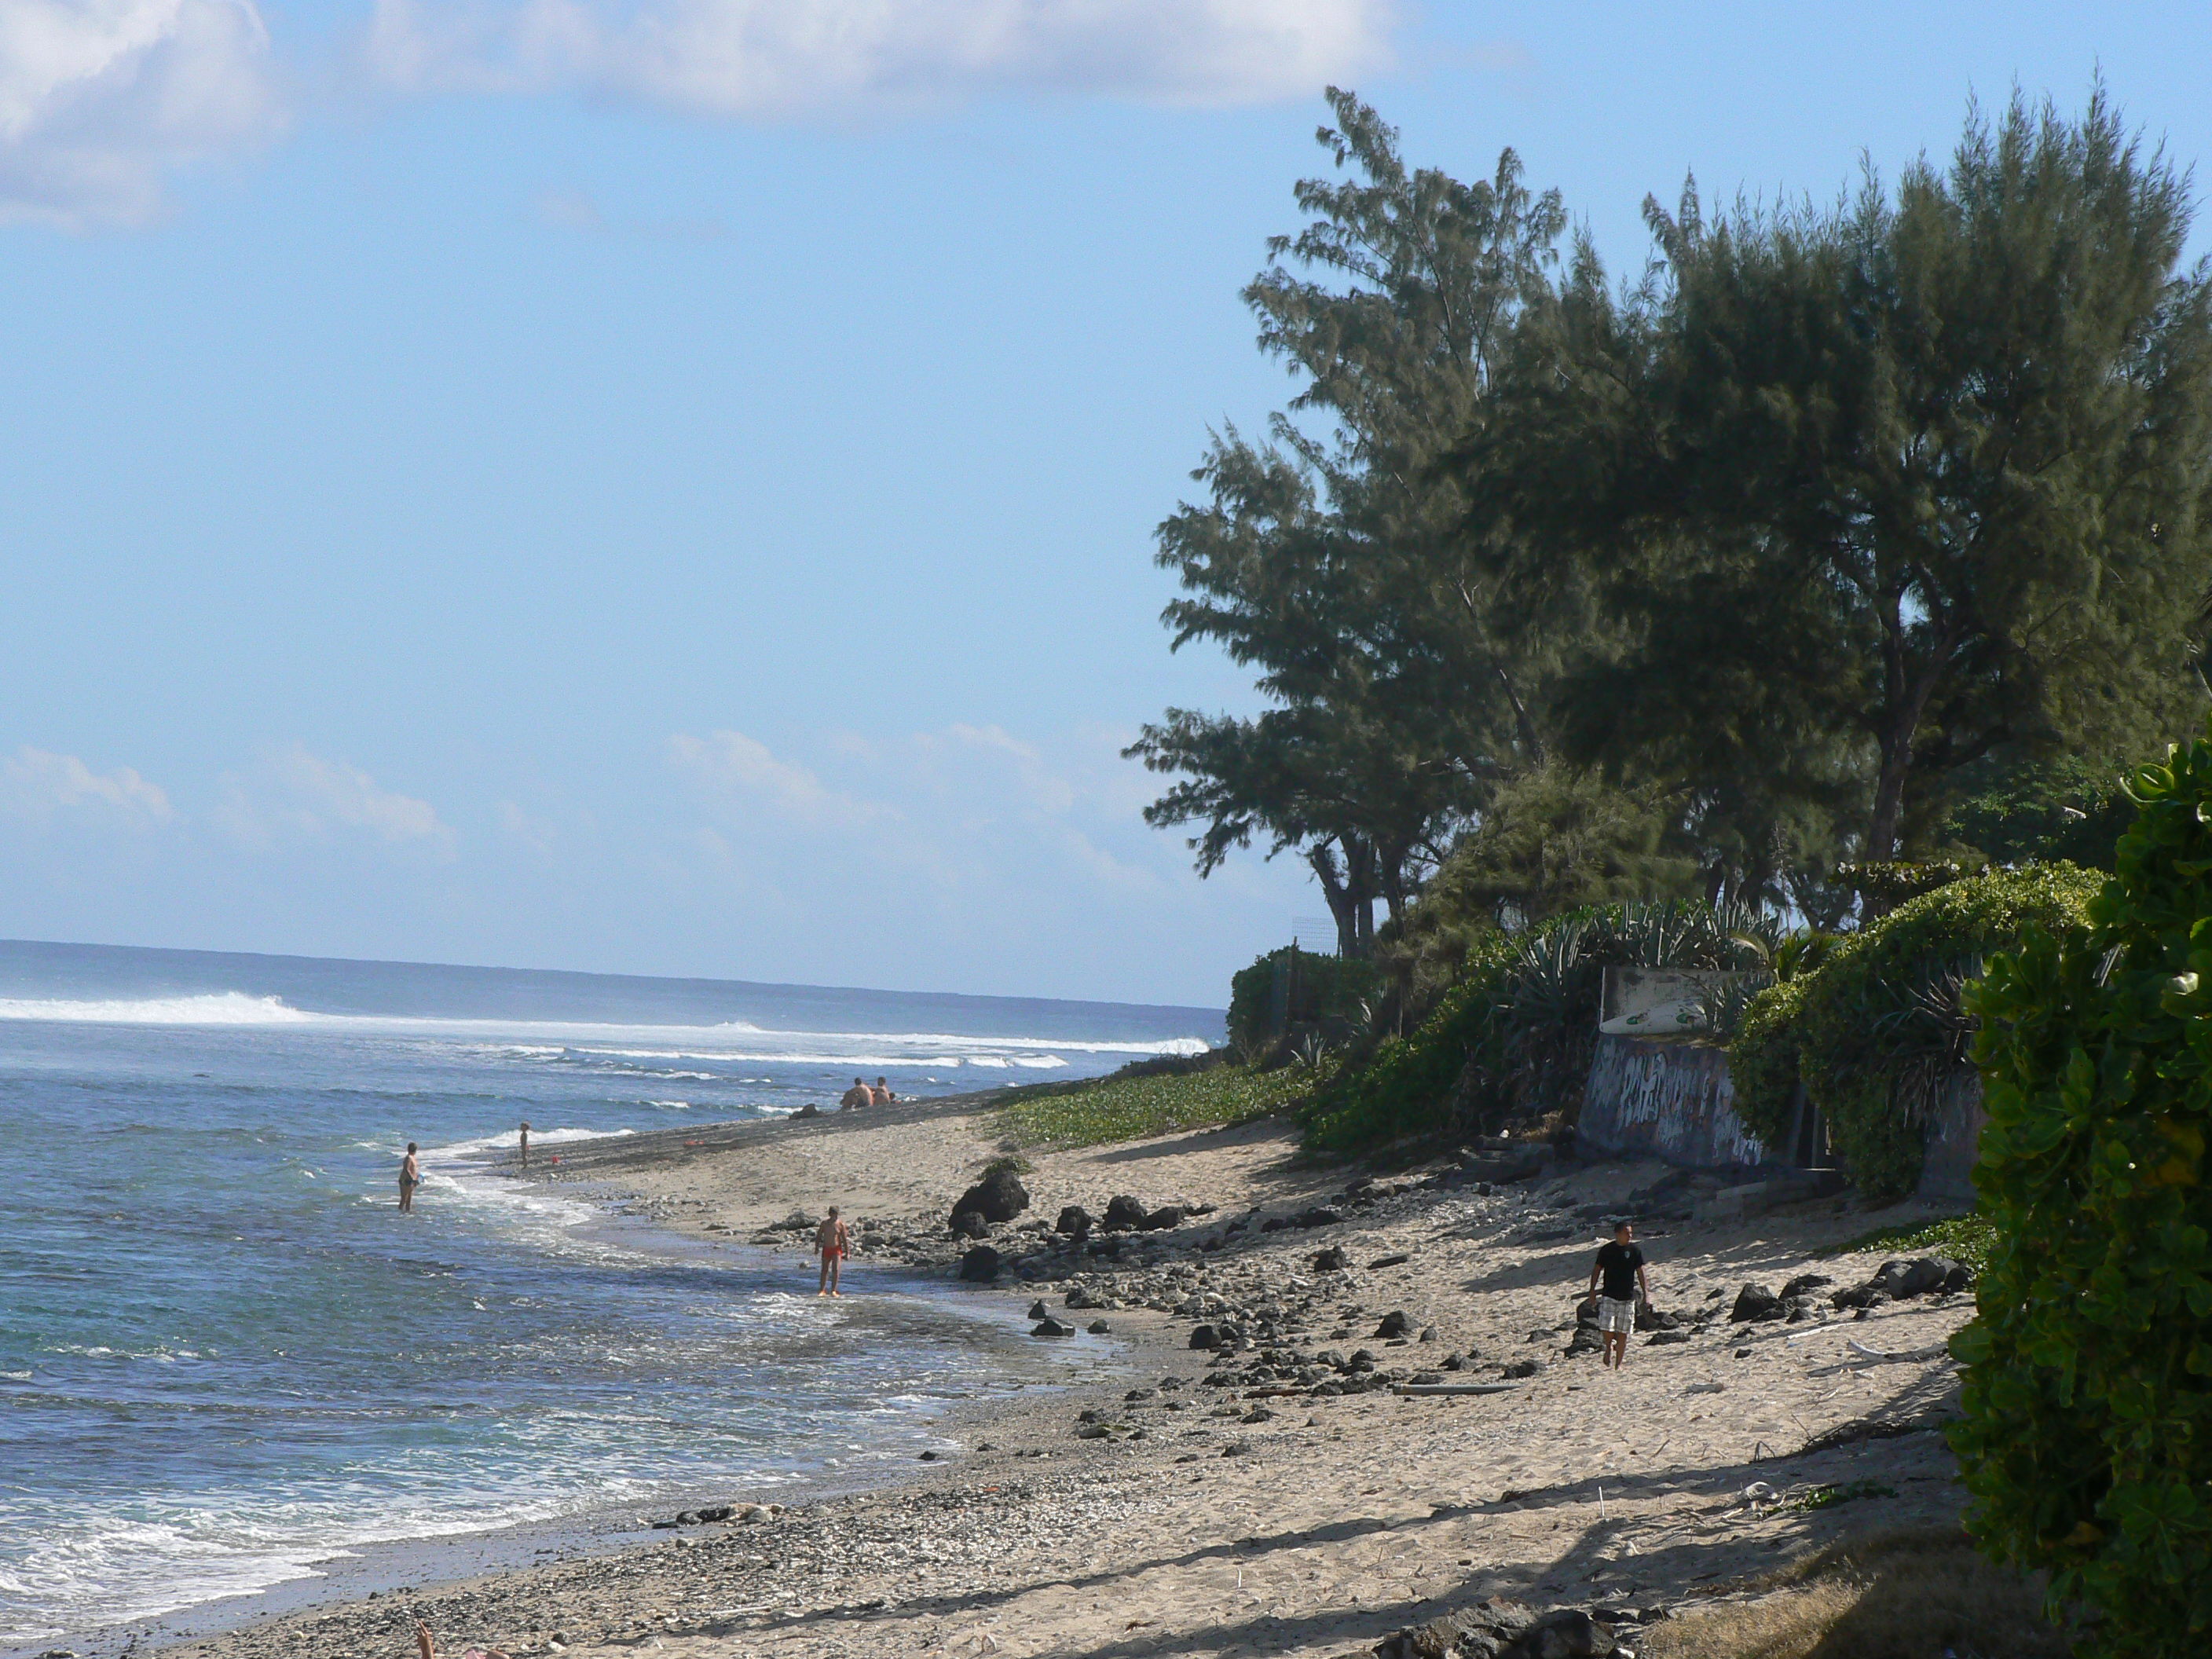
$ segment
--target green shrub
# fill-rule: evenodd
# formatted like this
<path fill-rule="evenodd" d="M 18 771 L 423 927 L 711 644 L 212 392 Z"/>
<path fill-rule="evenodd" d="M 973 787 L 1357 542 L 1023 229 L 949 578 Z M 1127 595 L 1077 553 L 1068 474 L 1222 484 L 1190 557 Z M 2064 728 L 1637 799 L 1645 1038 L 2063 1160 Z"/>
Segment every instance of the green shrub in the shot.
<path fill-rule="evenodd" d="M 1321 1151 L 1352 1152 L 1415 1134 L 1494 1127 L 1510 1117 L 1530 1119 L 1557 1112 L 1571 1121 L 1578 1110 L 1595 1042 L 1603 969 L 1609 965 L 1713 969 L 1751 967 L 1764 962 L 1781 943 L 1772 918 L 1746 908 L 1665 901 L 1590 907 L 1513 933 L 1494 929 L 1471 937 L 1460 975 L 1412 1034 L 1381 1043 L 1364 1066 L 1346 1067 L 1304 1109 L 1308 1144 Z"/>
<path fill-rule="evenodd" d="M 1474 1053 L 1498 1048 L 1500 1005 L 1506 986 L 1503 947 L 1494 944 L 1465 979 L 1446 994 L 1431 1016 L 1411 1035 L 1385 1039 L 1364 1065 L 1340 1073 L 1333 1085 L 1317 1093 L 1305 1113 L 1307 1145 L 1319 1151 L 1352 1152 L 1443 1127 L 1449 1116 L 1452 1093 Z"/>
<path fill-rule="evenodd" d="M 1234 1064 L 1219 1064 L 1200 1070 L 1171 1073 L 1135 1072 L 1075 1083 L 1028 1086 L 1000 1108 L 1005 1129 L 1024 1143 L 1068 1146 L 1102 1144 L 1263 1117 L 1284 1109 L 1316 1086 L 1316 1074 L 1297 1065 L 1263 1073 Z"/>
<path fill-rule="evenodd" d="M 1836 939 L 1816 967 L 1760 994 L 1747 1012 L 1729 1053 L 1736 1109 L 1752 1132 L 1772 1146 L 1786 1136 L 1799 1081 L 1825 1116 L 1837 1151 L 1863 1194 L 1878 1202 L 1905 1195 L 1919 1180 L 1931 1105 L 1939 1087 L 1961 1067 L 1969 1025 L 1958 999 L 1988 951 L 2015 945 L 2030 927 L 2062 930 L 2080 924 L 2100 878 L 2069 865 L 1992 871 L 1944 885 L 1907 902 L 1856 933 Z"/>
<path fill-rule="evenodd" d="M 1296 995 L 1287 1012 L 1291 1028 L 1316 1029 L 1334 1021 L 1356 1029 L 1364 1029 L 1363 1005 L 1376 993 L 1380 976 L 1370 963 L 1286 946 L 1259 957 L 1253 964 L 1234 975 L 1227 1024 L 1231 1044 L 1243 1054 L 1257 1054 L 1284 1033 L 1275 1030 L 1273 1002 L 1277 969 L 1295 972 Z"/>
<path fill-rule="evenodd" d="M 1978 850 L 1992 861 L 2008 865 L 2060 860 L 2108 872 L 2113 869 L 2116 841 L 2133 818 L 2135 807 L 2120 786 L 2119 766 L 2100 767 L 2078 759 L 2063 758 L 2022 764 L 1990 759 L 1961 772 L 1966 791 L 1938 832 L 1945 839 Z"/>
<path fill-rule="evenodd" d="M 1801 1024 L 1814 976 L 1809 975 L 1780 981 L 1757 994 L 1741 1017 L 1739 1025 L 1729 1045 L 1729 1066 L 1735 1110 L 1752 1133 L 1769 1146 L 1783 1145 L 1788 1135 L 1800 1078 Z"/>
<path fill-rule="evenodd" d="M 2118 845 L 2117 874 L 2089 907 L 2087 930 L 2033 930 L 2017 952 L 1995 957 L 1971 1000 L 1984 1024 L 1977 1047 L 1990 1120 L 1974 1180 L 1997 1237 L 1978 1287 L 1978 1316 L 1952 1344 L 1962 1364 L 1964 1419 L 1951 1431 L 1970 1496 L 1969 1527 L 1992 1555 L 2051 1571 L 2051 1607 L 2079 1601 L 2094 1612 L 2081 1650 L 2111 1659 L 2212 1651 L 2212 1188 L 2204 1184 L 2212 1093 L 2212 743 L 2203 740 L 2130 780 L 2139 815 Z"/>

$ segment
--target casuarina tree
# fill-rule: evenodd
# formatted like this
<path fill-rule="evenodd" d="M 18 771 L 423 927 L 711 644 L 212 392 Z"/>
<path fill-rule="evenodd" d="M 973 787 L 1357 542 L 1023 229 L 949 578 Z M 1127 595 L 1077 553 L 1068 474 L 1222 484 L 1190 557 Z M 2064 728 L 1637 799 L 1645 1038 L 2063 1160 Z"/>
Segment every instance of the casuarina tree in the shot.
<path fill-rule="evenodd" d="M 1465 184 L 1437 170 L 1407 168 L 1391 129 L 1350 93 L 1330 90 L 1336 125 L 1318 136 L 1349 177 L 1298 185 L 1305 229 L 1269 243 L 1273 263 L 1243 293 L 1260 321 L 1261 349 L 1283 359 L 1304 384 L 1261 445 L 1227 430 L 1196 473 L 1208 499 L 1183 507 L 1159 529 L 1159 562 L 1177 573 L 1185 592 L 1164 613 L 1176 644 L 1208 640 L 1253 670 L 1272 708 L 1255 720 L 1171 708 L 1128 751 L 1182 781 L 1147 812 L 1152 823 L 1201 825 L 1193 842 L 1203 873 L 1236 847 L 1264 837 L 1271 853 L 1297 847 L 1315 864 L 1348 950 L 1364 946 L 1376 897 L 1395 912 L 1492 786 L 1543 760 L 1540 696 L 1547 647 L 1528 629 L 1526 610 L 1499 605 L 1455 532 L 1464 502 L 1431 461 L 1456 439 L 1486 392 L 1492 357 L 1523 307 L 1542 291 L 1565 215 L 1556 195 L 1533 195 L 1509 150 L 1490 179 Z"/>
<path fill-rule="evenodd" d="M 1829 817 L 1862 860 L 1886 860 L 1942 817 L 1953 775 L 1987 753 L 2137 752 L 2143 733 L 2180 730 L 2203 694 L 2194 668 L 2208 542 L 2203 510 L 2212 448 L 2212 318 L 2203 273 L 2179 267 L 2191 220 L 2186 179 L 2130 135 L 2100 91 L 2077 122 L 2015 100 L 1994 125 L 1975 115 L 1947 172 L 1922 162 L 1832 211 L 1743 208 L 1708 220 L 1692 191 L 1675 214 L 1647 205 L 1660 258 L 1644 288 L 1614 304 L 1587 270 L 1568 284 L 1547 329 L 1523 331 L 1518 362 L 1458 453 L 1471 503 L 1468 532 L 1550 564 L 1572 551 L 1594 562 L 1628 640 L 1583 662 L 1569 698 L 1570 751 L 1615 767 L 1633 763 L 1759 805 L 1784 825 L 1790 803 Z"/>

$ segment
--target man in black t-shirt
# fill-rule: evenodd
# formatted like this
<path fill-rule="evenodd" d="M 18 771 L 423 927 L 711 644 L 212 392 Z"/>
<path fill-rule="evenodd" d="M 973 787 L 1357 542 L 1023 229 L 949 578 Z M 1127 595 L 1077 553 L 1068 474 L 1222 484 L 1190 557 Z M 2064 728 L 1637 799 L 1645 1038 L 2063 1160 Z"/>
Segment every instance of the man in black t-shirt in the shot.
<path fill-rule="evenodd" d="M 1591 1294 L 1598 1297 L 1599 1322 L 1604 1345 L 1603 1364 L 1615 1369 L 1625 1364 L 1626 1352 L 1639 1300 L 1649 1303 L 1650 1295 L 1643 1252 L 1633 1242 L 1633 1227 L 1624 1220 L 1616 1225 L 1613 1241 L 1600 1248 L 1591 1272 L 1589 1287 Z"/>

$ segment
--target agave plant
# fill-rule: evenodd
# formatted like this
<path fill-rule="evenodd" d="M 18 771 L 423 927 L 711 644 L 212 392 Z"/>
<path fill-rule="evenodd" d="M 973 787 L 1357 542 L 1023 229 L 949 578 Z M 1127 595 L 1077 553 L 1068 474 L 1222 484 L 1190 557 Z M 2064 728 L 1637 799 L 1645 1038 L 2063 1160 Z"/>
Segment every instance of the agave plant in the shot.
<path fill-rule="evenodd" d="M 1594 947 L 1605 941 L 1605 932 L 1594 919 L 1577 916 L 1523 942 L 1510 983 L 1510 993 L 1500 1011 L 1508 1030 L 1505 1056 L 1514 1093 L 1522 1110 L 1541 1114 L 1571 1104 L 1586 1073 L 1595 1036 L 1602 957 Z"/>
<path fill-rule="evenodd" d="M 1696 999 L 1699 1021 L 1706 1031 L 1725 1042 L 1734 1036 L 1753 998 L 1775 982 L 1774 974 L 1764 969 L 1747 969 L 1733 973 L 1728 977 L 1702 983 Z"/>
<path fill-rule="evenodd" d="M 1978 952 L 1924 957 L 1905 972 L 1870 981 L 1857 991 L 1852 1024 L 1862 1035 L 1844 1068 L 1885 1091 L 1891 1106 L 1906 1123 L 1923 1123 L 1936 1115 L 1971 1062 L 1971 1049 L 1978 1023 L 1965 1006 L 1965 988 L 1982 976 L 1984 963 Z"/>

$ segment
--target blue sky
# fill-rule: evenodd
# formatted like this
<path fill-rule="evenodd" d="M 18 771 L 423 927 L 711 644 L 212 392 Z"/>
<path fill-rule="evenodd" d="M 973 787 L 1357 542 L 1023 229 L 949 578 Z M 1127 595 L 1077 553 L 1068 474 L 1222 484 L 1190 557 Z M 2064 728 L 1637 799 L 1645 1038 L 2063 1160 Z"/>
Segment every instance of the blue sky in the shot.
<path fill-rule="evenodd" d="M 1140 823 L 1156 782 L 1115 752 L 1166 704 L 1248 707 L 1243 678 L 1208 653 L 1167 653 L 1150 541 L 1215 424 L 1257 428 L 1291 391 L 1235 297 L 1292 216 L 1291 181 L 1326 166 L 1312 139 L 1328 81 L 1355 86 L 1402 128 L 1412 160 L 1485 174 L 1510 143 L 1624 271 L 1642 261 L 1644 194 L 1836 191 L 1867 152 L 1885 171 L 1954 141 L 1970 94 L 1999 101 L 2015 83 L 2078 106 L 2099 67 L 2125 111 L 2187 163 L 2212 152 L 2212 15 L 2198 6 L 1399 6 L 1372 0 L 0 0 L 0 935 L 1024 994 L 1219 1002 L 1229 971 L 1323 910 L 1296 863 L 1245 858 L 1200 884 L 1177 837 Z"/>

